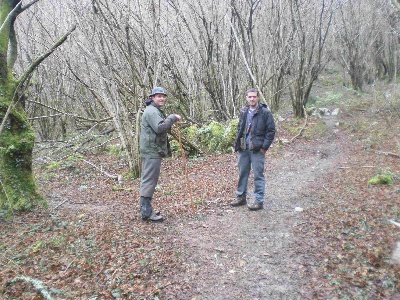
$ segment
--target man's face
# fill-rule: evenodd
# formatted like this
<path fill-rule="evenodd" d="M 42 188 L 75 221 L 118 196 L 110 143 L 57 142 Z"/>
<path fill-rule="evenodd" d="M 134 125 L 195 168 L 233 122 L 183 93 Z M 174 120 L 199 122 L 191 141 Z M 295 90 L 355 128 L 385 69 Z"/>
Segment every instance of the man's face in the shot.
<path fill-rule="evenodd" d="M 156 95 L 152 96 L 152 99 L 157 106 L 160 107 L 164 106 L 164 105 L 166 101 L 166 95 L 162 94 L 154 94 Z"/>
<path fill-rule="evenodd" d="M 250 108 L 256 108 L 259 100 L 259 98 L 257 94 L 257 92 L 250 92 L 246 95 L 246 99 L 248 103 L 250 106 Z"/>

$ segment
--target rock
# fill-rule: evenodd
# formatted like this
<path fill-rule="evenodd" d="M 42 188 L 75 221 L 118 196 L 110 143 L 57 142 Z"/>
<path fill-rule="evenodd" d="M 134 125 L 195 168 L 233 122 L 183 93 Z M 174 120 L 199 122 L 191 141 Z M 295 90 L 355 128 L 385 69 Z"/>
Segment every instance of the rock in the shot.
<path fill-rule="evenodd" d="M 321 116 L 326 115 L 331 115 L 331 111 L 327 108 L 319 108 L 319 111 L 318 111 Z"/>
<path fill-rule="evenodd" d="M 295 207 L 295 212 L 302 212 L 304 209 L 300 207 Z"/>
<path fill-rule="evenodd" d="M 335 108 L 331 113 L 332 116 L 335 116 L 339 114 L 339 108 Z"/>
<path fill-rule="evenodd" d="M 392 254 L 392 258 L 396 263 L 400 263 L 400 241 L 398 241 L 394 250 Z"/>

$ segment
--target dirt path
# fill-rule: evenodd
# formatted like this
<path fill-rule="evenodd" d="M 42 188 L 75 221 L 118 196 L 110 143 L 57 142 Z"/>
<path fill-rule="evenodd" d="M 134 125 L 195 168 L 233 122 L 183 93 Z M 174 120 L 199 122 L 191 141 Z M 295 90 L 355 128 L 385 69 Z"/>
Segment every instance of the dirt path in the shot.
<path fill-rule="evenodd" d="M 398 174 L 397 160 L 371 152 L 363 141 L 370 135 L 355 131 L 371 117 L 367 114 L 360 119 L 353 115 L 348 120 L 344 111 L 339 117 L 344 126 L 336 126 L 337 117 L 325 117 L 320 120 L 314 119 L 303 136 L 295 142 L 268 152 L 266 167 L 266 210 L 253 212 L 244 207 L 233 208 L 228 205 L 234 196 L 237 179 L 237 160 L 235 154 L 213 155 L 187 160 L 194 199 L 188 199 L 188 190 L 185 185 L 183 168 L 179 159 L 165 160 L 156 194 L 155 208 L 161 210 L 166 219 L 163 223 L 150 224 L 141 220 L 138 213 L 139 180 L 127 180 L 123 185 L 118 185 L 78 159 L 66 161 L 54 170 L 42 165 L 37 171 L 38 182 L 49 203 L 49 209 L 38 209 L 0 222 L 2 240 L 0 262 L 0 294 L 21 299 L 32 299 L 35 294 L 34 288 L 22 284 L 7 286 L 7 282 L 20 275 L 40 280 L 60 299 L 134 299 L 141 300 L 288 299 L 345 298 L 356 294 L 367 299 L 376 299 L 397 293 L 398 275 L 390 263 L 375 264 L 380 258 L 373 256 L 383 250 L 386 258 L 398 240 L 398 231 L 392 231 L 382 219 L 394 215 L 399 190 L 398 185 L 365 189 L 365 181 L 381 169 L 389 169 Z M 93 154 L 87 158 L 115 175 L 127 169 L 125 163 L 116 164 L 115 155 Z M 394 137 L 394 142 L 381 148 L 386 151 L 395 148 L 396 131 L 388 137 Z M 359 121 L 354 128 L 346 125 Z M 376 166 L 372 171 L 362 166 Z M 380 130 L 370 133 L 378 135 L 383 134 Z M 353 277 L 347 275 L 348 270 L 352 270 Z M 292 123 L 282 127 L 294 128 Z M 386 120 L 380 120 L 380 125 L 386 124 Z"/>
<path fill-rule="evenodd" d="M 313 194 L 313 186 L 320 184 L 324 176 L 329 173 L 340 160 L 343 152 L 336 140 L 335 117 L 325 117 L 324 121 L 329 130 L 328 134 L 316 141 L 308 143 L 296 143 L 292 149 L 286 146 L 282 158 L 268 158 L 266 166 L 266 204 L 264 210 L 253 212 L 244 207 L 232 208 L 228 206 L 216 210 L 211 214 L 185 224 L 176 224 L 181 247 L 181 252 L 185 257 L 187 273 L 176 276 L 172 281 L 185 283 L 190 289 L 190 294 L 178 295 L 179 299 L 303 299 L 306 291 L 302 291 L 302 284 L 306 277 L 303 266 L 307 259 L 307 254 L 297 252 L 293 229 L 307 221 L 302 218 L 302 212 L 296 211 L 296 208 L 306 209 L 319 201 Z"/>

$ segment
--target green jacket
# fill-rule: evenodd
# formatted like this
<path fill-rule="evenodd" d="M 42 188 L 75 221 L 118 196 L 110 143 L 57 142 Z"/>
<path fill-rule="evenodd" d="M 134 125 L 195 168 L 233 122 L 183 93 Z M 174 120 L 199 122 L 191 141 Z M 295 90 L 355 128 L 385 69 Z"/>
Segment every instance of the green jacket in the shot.
<path fill-rule="evenodd" d="M 157 158 L 170 157 L 171 155 L 170 147 L 168 139 L 168 133 L 173 125 L 178 119 L 174 113 L 167 118 L 166 118 L 163 112 L 152 102 L 150 105 L 148 105 L 144 111 L 142 118 L 140 141 L 140 156 L 150 158 Z"/>

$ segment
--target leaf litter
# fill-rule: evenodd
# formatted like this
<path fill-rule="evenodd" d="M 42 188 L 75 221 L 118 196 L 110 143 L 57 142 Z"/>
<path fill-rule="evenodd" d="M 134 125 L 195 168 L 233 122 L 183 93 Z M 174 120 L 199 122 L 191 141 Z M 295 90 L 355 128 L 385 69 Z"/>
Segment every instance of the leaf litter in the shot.
<path fill-rule="evenodd" d="M 390 258 L 399 237 L 400 229 L 389 223 L 388 219 L 400 220 L 399 198 L 400 190 L 399 184 L 400 174 L 398 158 L 380 154 L 378 150 L 394 152 L 400 124 L 395 123 L 390 131 L 386 130 L 384 121 L 374 114 L 358 113 L 358 122 L 366 122 L 374 116 L 378 125 L 373 134 L 380 134 L 380 144 L 366 147 L 365 141 L 370 133 L 352 128 L 355 115 L 344 114 L 313 120 L 307 129 L 309 134 L 320 124 L 325 124 L 327 131 L 310 139 L 305 136 L 297 138 L 294 143 L 275 143 L 267 155 L 266 170 L 266 203 L 264 211 L 250 212 L 246 207 L 230 208 L 229 203 L 234 198 L 237 179 L 236 154 L 212 155 L 186 160 L 193 197 L 189 194 L 180 156 L 163 162 L 161 174 L 153 205 L 162 212 L 166 219 L 162 224 L 145 223 L 138 216 L 139 180 L 127 180 L 116 188 L 117 183 L 79 161 L 72 167 L 50 170 L 40 166 L 34 171 L 41 191 L 49 202 L 49 208 L 16 215 L 0 221 L 1 240 L 0 247 L 0 294 L 11 299 L 42 299 L 32 286 L 23 283 L 7 285 L 14 277 L 25 276 L 40 280 L 56 299 L 340 299 L 347 298 L 374 299 L 388 299 L 399 294 L 400 266 Z M 128 169 L 116 156 L 103 154 L 91 154 L 88 159 L 101 165 L 102 169 L 116 174 Z M 368 186 L 368 180 L 382 171 L 390 171 L 395 182 L 389 185 Z M 290 140 L 291 136 L 283 123 L 278 123 L 278 140 Z"/>

